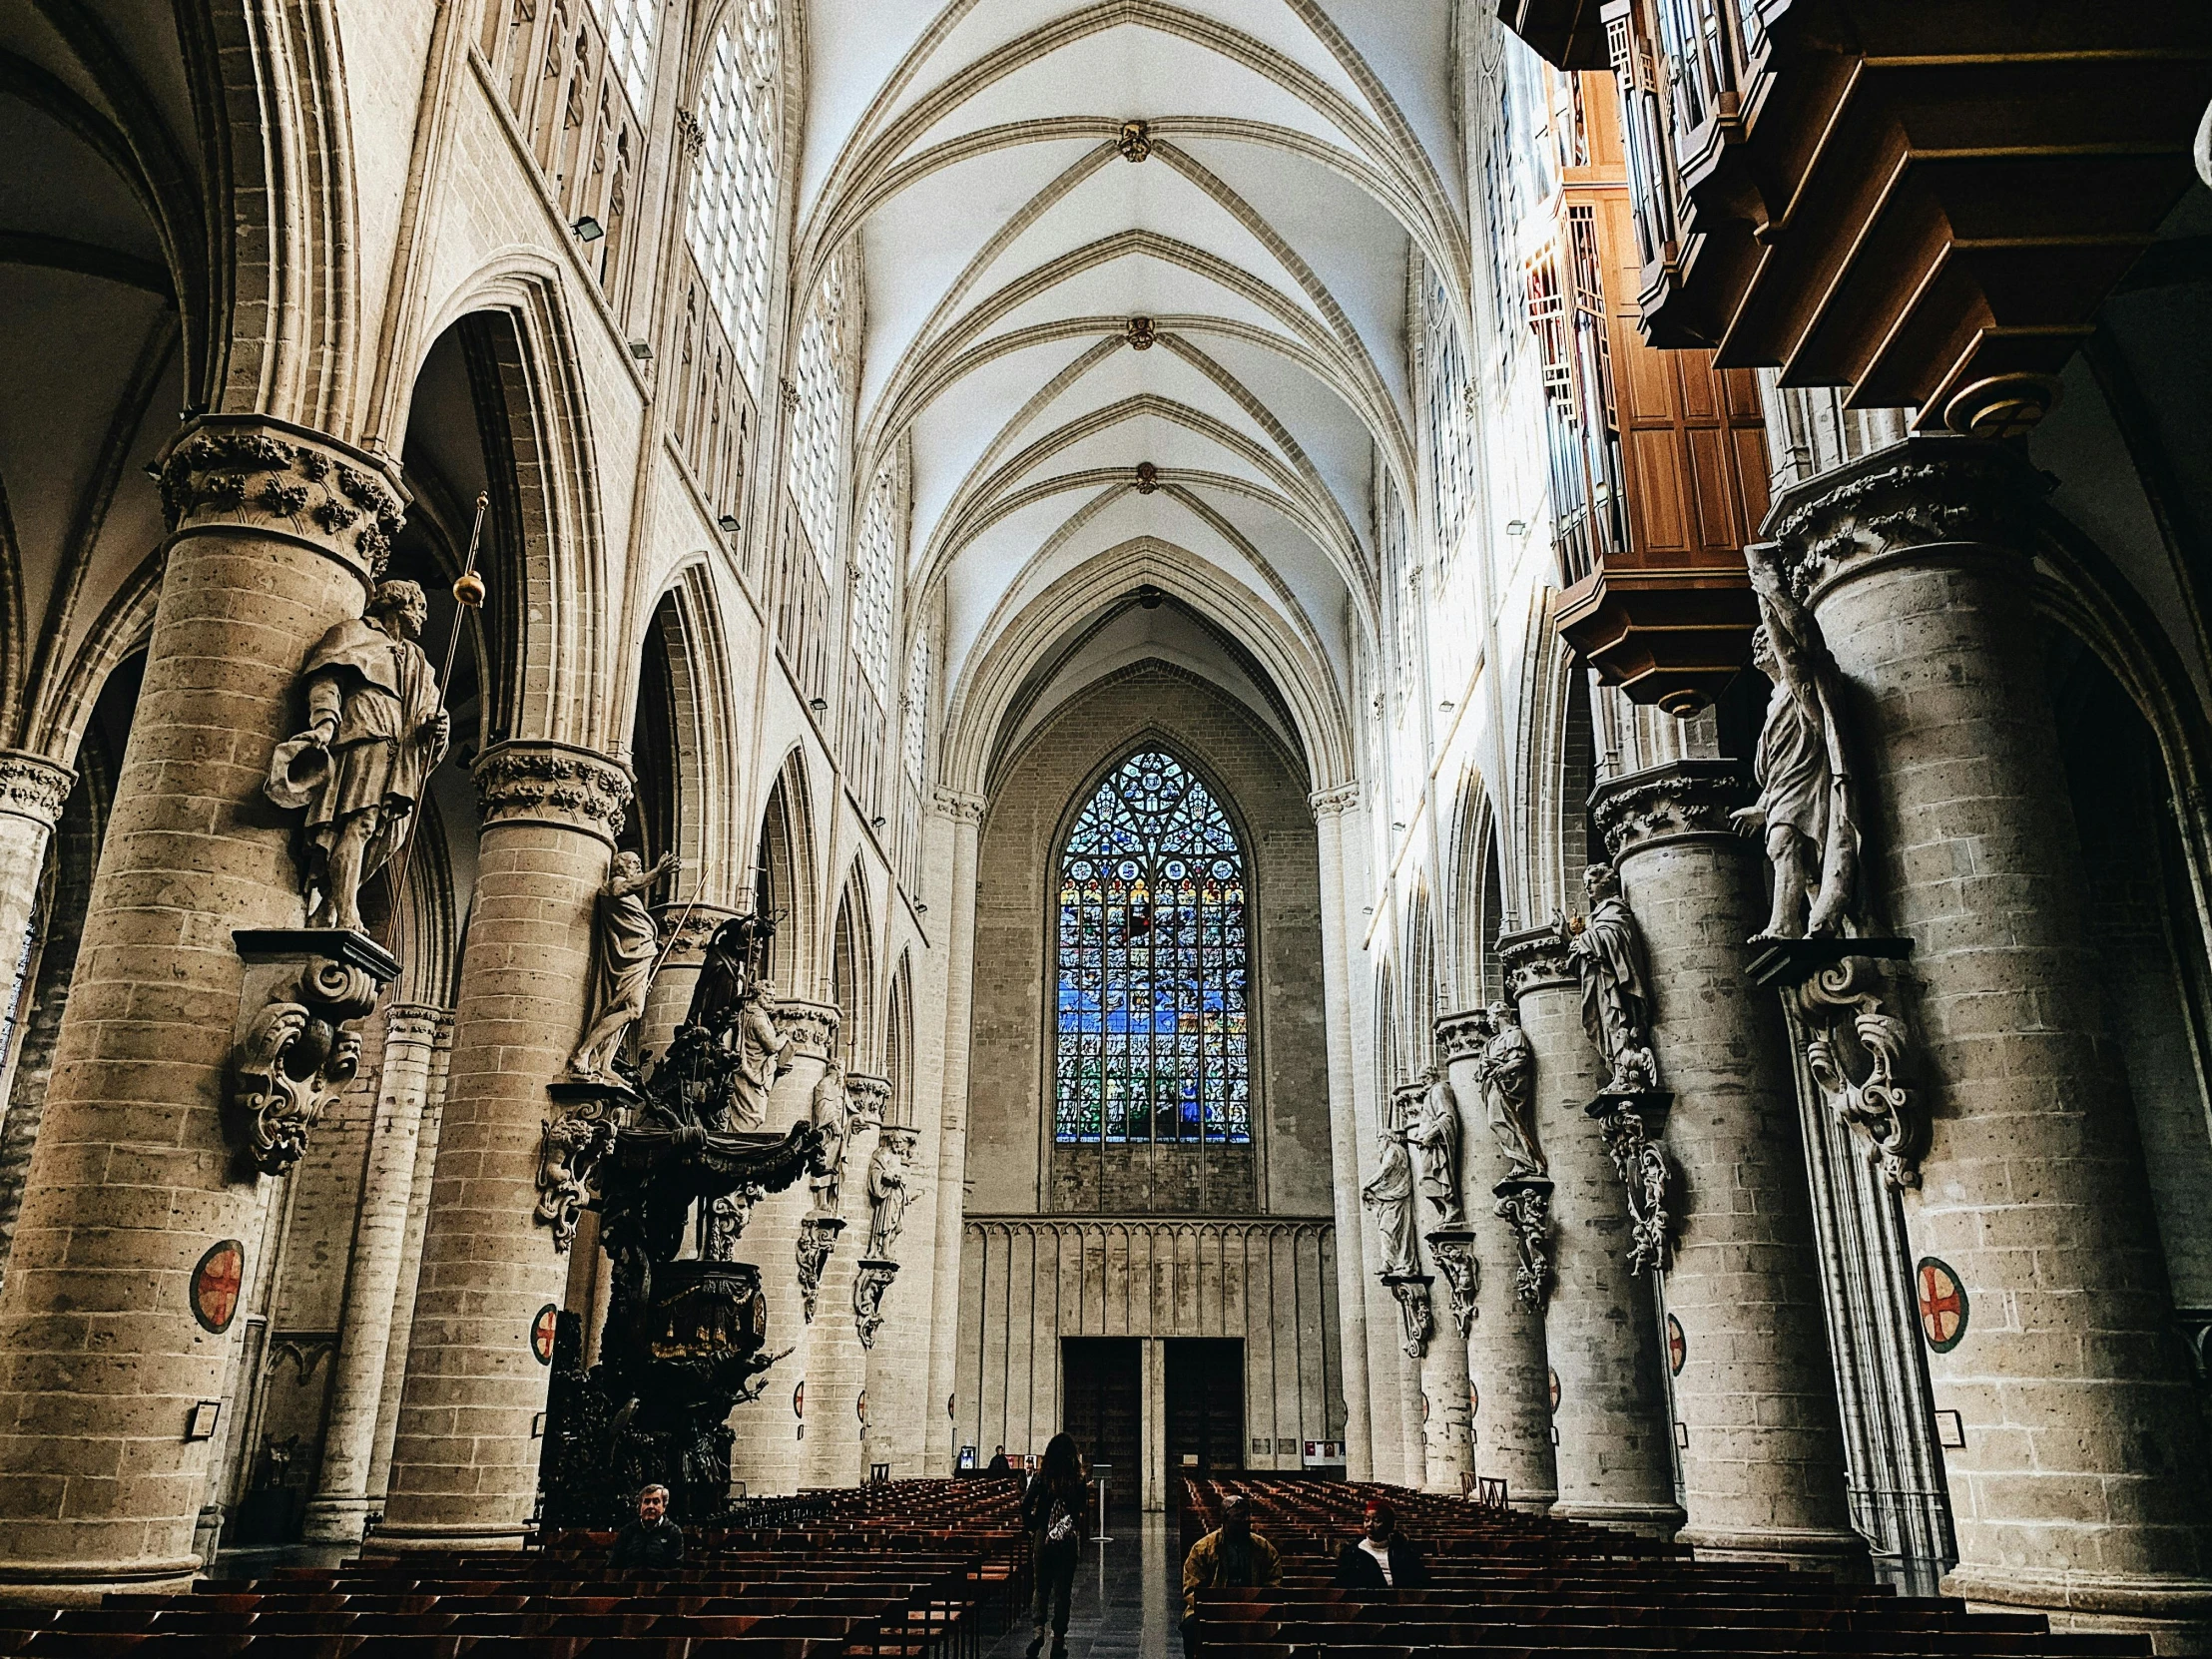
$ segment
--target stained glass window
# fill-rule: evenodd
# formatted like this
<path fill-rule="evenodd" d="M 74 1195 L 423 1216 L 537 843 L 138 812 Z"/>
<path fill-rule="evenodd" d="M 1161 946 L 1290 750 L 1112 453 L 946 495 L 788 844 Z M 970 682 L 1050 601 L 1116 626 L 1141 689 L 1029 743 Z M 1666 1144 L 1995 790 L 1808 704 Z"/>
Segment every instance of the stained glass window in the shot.
<path fill-rule="evenodd" d="M 1055 1129 L 1060 1143 L 1143 1141 L 1250 1142 L 1246 859 L 1232 824 L 1205 785 L 1165 751 L 1144 750 L 1123 761 L 1086 804 L 1069 834 L 1059 865 Z"/>

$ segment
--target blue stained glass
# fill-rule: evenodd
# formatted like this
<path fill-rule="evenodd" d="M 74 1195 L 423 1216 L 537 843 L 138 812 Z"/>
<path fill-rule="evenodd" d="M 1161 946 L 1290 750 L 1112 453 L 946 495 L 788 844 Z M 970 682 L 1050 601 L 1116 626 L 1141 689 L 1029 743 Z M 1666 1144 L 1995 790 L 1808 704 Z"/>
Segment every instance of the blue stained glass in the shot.
<path fill-rule="evenodd" d="M 1057 946 L 1058 981 L 1055 1134 L 1060 1143 L 1136 1140 L 1250 1142 L 1244 851 L 1221 805 L 1179 761 L 1156 749 L 1132 755 L 1103 783 L 1079 815 L 1061 854 Z"/>

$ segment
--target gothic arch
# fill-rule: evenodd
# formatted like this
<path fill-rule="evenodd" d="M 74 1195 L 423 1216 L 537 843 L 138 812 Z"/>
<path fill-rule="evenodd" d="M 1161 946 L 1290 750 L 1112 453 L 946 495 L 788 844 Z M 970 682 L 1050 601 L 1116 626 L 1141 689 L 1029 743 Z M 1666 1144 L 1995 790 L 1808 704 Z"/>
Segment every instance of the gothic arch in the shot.
<path fill-rule="evenodd" d="M 880 1024 L 877 1013 L 872 921 L 864 861 L 856 854 L 840 893 L 832 926 L 830 956 L 830 1000 L 840 1008 L 842 1053 L 847 1068 L 868 1071 L 877 1063 L 880 1046 Z"/>
<path fill-rule="evenodd" d="M 819 879 L 811 792 L 803 750 L 795 744 L 778 770 L 764 807 L 753 862 L 755 903 L 772 914 L 782 912 L 767 977 L 783 994 L 811 999 L 819 993 L 822 960 Z"/>
<path fill-rule="evenodd" d="M 711 571 L 703 558 L 688 561 L 661 591 L 650 612 L 634 662 L 631 760 L 639 782 L 638 832 L 653 855 L 672 849 L 682 857 L 685 872 L 671 888 L 717 904 L 736 904 L 744 858 L 734 809 L 740 785 L 733 760 L 738 736 L 729 676 L 730 658 Z"/>

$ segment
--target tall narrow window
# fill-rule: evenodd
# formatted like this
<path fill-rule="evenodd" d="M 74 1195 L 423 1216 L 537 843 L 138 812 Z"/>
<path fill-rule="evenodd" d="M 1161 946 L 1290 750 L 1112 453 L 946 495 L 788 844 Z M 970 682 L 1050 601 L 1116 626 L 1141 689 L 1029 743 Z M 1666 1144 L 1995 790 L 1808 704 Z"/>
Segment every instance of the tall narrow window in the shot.
<path fill-rule="evenodd" d="M 708 284 L 709 296 L 730 334 L 748 384 L 758 398 L 766 336 L 769 277 L 775 239 L 778 169 L 780 38 L 774 0 L 741 0 L 714 40 L 698 103 L 704 148 L 695 172 L 688 239 Z"/>
<path fill-rule="evenodd" d="M 1250 1142 L 1248 946 L 1245 852 L 1222 806 L 1187 768 L 1162 750 L 1148 749 L 1128 757 L 1096 791 L 1071 830 L 1059 864 L 1055 1136 L 1060 1143 L 1141 1141 Z"/>
<path fill-rule="evenodd" d="M 642 117 L 648 114 L 655 16 L 658 9 L 657 0 L 594 0 L 594 7 L 605 30 L 609 62 L 620 77 L 633 109 Z"/>
<path fill-rule="evenodd" d="M 791 493 L 816 555 L 826 573 L 833 569 L 837 550 L 838 488 L 845 442 L 859 304 L 859 255 L 857 238 L 851 238 L 830 261 L 810 301 L 800 329 L 796 367 L 797 402 L 792 414 L 789 466 Z"/>

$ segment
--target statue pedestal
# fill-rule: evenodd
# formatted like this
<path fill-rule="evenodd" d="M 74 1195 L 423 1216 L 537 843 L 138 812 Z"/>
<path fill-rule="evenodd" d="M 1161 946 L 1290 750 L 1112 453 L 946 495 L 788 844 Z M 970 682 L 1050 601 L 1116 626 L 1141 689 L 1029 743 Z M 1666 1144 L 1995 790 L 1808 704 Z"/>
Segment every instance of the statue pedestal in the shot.
<path fill-rule="evenodd" d="M 1469 1337 L 1478 1312 L 1476 1301 L 1479 1273 L 1474 1247 L 1476 1235 L 1471 1227 L 1435 1228 L 1425 1236 L 1430 1255 L 1449 1287 L 1453 1319 L 1462 1339 Z"/>
<path fill-rule="evenodd" d="M 813 1213 L 802 1218 L 795 1252 L 806 1324 L 812 1324 L 818 1313 L 821 1282 L 837 1239 L 845 1225 L 840 1216 Z"/>
<path fill-rule="evenodd" d="M 1425 1357 L 1433 1329 L 1430 1293 L 1433 1277 L 1425 1274 L 1400 1275 L 1385 1274 L 1381 1276 L 1382 1282 L 1391 1293 L 1399 1306 L 1404 1351 L 1408 1358 L 1418 1360 Z"/>
<path fill-rule="evenodd" d="M 356 1073 L 360 1048 L 358 1024 L 401 970 L 397 959 L 366 935 L 350 929 L 235 929 L 233 937 L 244 967 L 234 1042 L 236 1085 L 233 1101 L 242 1158 L 260 1174 L 283 1175 L 296 1164 L 318 1119 Z"/>
<path fill-rule="evenodd" d="M 1755 984 L 1789 990 L 1827 970 L 1836 968 L 1855 958 L 1902 960 L 1911 956 L 1915 942 L 1909 937 L 1890 936 L 1830 937 L 1788 939 L 1756 938 L 1746 942 L 1751 953 L 1745 973 Z"/>
<path fill-rule="evenodd" d="M 1515 1278 L 1515 1295 L 1529 1309 L 1541 1309 L 1549 1290 L 1552 1272 L 1549 1245 L 1551 1228 L 1550 1211 L 1554 1182 L 1546 1176 L 1511 1176 L 1493 1185 L 1494 1215 L 1508 1223 L 1514 1233 L 1519 1260 Z"/>
<path fill-rule="evenodd" d="M 1662 1133 L 1675 1097 L 1672 1090 L 1652 1089 L 1648 1090 L 1602 1090 L 1585 1107 L 1586 1114 L 1594 1120 L 1608 1120 L 1623 1112 L 1632 1113 L 1641 1123 L 1647 1135 L 1655 1138 Z"/>
<path fill-rule="evenodd" d="M 884 1295 L 899 1271 L 899 1264 L 885 1259 L 862 1257 L 855 1264 L 852 1299 L 856 1333 L 863 1350 L 872 1349 L 876 1334 L 882 1322 L 880 1305 Z"/>
<path fill-rule="evenodd" d="M 1631 1244 L 1626 1259 L 1632 1273 L 1652 1272 L 1665 1265 L 1671 1220 L 1666 1206 L 1673 1183 L 1671 1166 L 1658 1142 L 1674 1097 L 1670 1090 L 1602 1091 L 1585 1108 L 1586 1114 L 1598 1123 L 1606 1150 L 1625 1188 L 1631 1225 Z"/>

